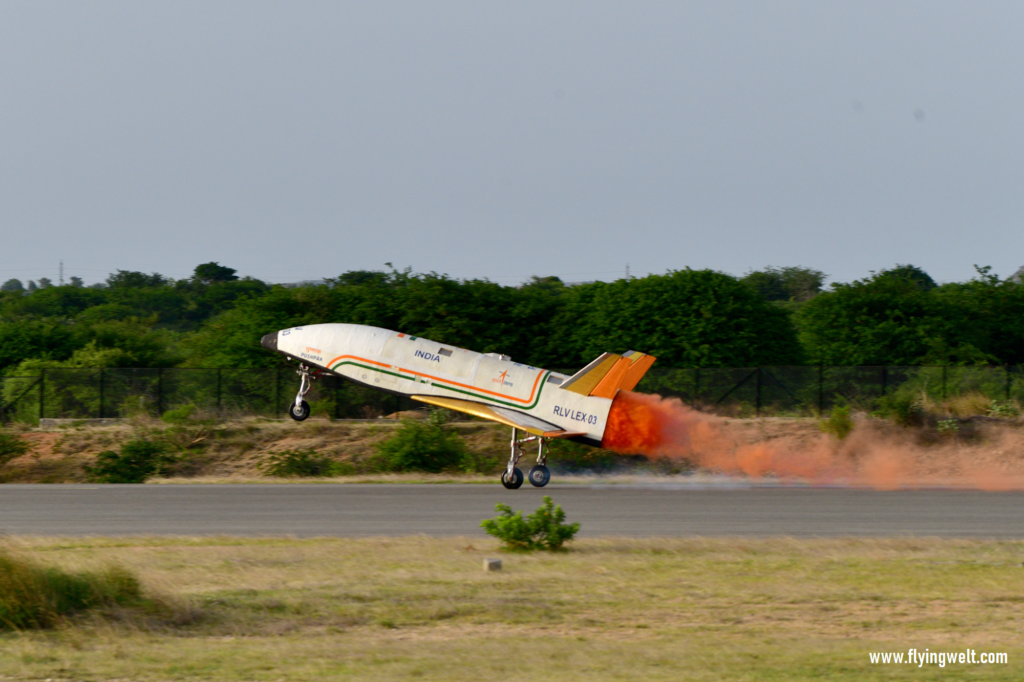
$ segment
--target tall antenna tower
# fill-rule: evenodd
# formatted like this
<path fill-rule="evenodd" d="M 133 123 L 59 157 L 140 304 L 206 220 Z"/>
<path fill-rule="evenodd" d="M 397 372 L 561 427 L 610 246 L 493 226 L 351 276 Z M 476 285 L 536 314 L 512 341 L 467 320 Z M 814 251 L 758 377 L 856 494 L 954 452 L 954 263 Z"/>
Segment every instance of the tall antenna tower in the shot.
<path fill-rule="evenodd" d="M 626 265 L 625 273 L 625 277 L 627 280 L 630 279 L 630 270 L 628 262 Z"/>
<path fill-rule="evenodd" d="M 59 285 L 62 286 L 64 285 L 63 264 L 62 258 L 59 263 Z"/>

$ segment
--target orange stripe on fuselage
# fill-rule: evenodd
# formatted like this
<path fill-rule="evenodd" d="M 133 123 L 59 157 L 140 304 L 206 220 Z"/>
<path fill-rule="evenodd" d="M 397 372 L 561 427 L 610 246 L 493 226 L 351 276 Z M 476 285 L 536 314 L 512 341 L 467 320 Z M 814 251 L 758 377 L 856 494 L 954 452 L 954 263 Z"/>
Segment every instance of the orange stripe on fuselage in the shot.
<path fill-rule="evenodd" d="M 529 397 L 525 399 L 521 399 L 501 393 L 490 391 L 474 386 L 465 384 L 423 373 L 399 367 L 398 371 L 450 384 L 478 392 L 495 396 L 504 399 L 526 404 L 532 402 L 538 386 L 540 378 L 544 374 L 544 370 L 539 370 Z M 351 359 L 391 369 L 395 366 L 351 355 L 342 355 L 331 360 L 327 365 L 328 370 L 339 361 L 346 359 Z"/>

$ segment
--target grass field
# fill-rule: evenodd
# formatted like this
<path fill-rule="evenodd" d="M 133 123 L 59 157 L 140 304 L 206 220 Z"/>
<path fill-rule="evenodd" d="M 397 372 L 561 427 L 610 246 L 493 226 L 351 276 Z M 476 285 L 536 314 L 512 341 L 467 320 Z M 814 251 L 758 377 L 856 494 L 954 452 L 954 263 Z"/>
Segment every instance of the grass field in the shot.
<path fill-rule="evenodd" d="M 370 539 L 112 538 L 95 539 L 6 538 L 4 545 L 39 562 L 79 571 L 117 563 L 135 572 L 157 605 L 83 616 L 52 631 L 0 633 L 0 679 L 235 680 L 411 679 L 434 680 L 743 680 L 1022 679 L 1024 671 L 1024 542 L 913 539 L 881 540 L 594 539 L 574 542 L 571 551 L 557 554 L 506 554 L 488 539 L 374 538 Z M 1008 652 L 1008 665 L 882 665 L 869 663 L 869 652 L 910 650 Z M 498 556 L 505 562 L 502 572 L 483 572 L 482 558 Z"/>

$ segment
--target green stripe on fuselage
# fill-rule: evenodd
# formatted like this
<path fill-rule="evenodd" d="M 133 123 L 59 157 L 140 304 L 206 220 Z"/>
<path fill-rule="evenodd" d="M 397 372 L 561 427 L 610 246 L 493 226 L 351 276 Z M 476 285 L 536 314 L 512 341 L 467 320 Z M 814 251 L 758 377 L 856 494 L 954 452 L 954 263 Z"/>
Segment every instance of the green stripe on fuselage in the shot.
<path fill-rule="evenodd" d="M 517 409 L 531 409 L 537 405 L 547 379 L 551 372 L 546 370 L 541 379 L 537 394 L 532 403 L 528 405 L 510 403 L 457 387 L 446 385 L 446 379 L 432 379 L 431 385 L 450 391 L 467 395 L 493 403 Z M 400 373 L 363 364 L 350 360 L 338 363 L 329 369 L 333 371 L 344 365 L 351 365 L 372 371 L 390 375 L 417 383 L 419 379 L 415 376 L 405 375 Z"/>

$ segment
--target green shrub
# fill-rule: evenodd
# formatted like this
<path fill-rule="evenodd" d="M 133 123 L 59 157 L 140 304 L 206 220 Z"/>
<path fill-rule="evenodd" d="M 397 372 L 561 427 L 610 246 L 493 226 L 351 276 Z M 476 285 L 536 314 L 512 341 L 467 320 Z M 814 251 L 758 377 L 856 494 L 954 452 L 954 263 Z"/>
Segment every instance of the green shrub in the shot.
<path fill-rule="evenodd" d="M 164 444 L 144 439 L 135 439 L 122 445 L 120 452 L 107 451 L 99 453 L 95 466 L 85 466 L 86 472 L 91 482 L 106 483 L 142 483 L 149 478 L 163 472 L 174 462 L 174 458 L 168 455 Z"/>
<path fill-rule="evenodd" d="M 843 405 L 836 405 L 833 408 L 828 419 L 820 423 L 820 427 L 823 432 L 832 434 L 841 440 L 848 436 L 852 430 L 854 425 L 850 414 L 850 410 L 849 406 Z"/>
<path fill-rule="evenodd" d="M 444 410 L 434 410 L 425 422 L 414 420 L 404 420 L 394 436 L 376 446 L 378 454 L 377 462 L 380 469 L 387 471 L 419 471 L 436 473 L 448 470 L 466 469 L 472 462 L 468 448 L 458 434 L 446 426 L 447 416 Z"/>
<path fill-rule="evenodd" d="M 907 392 L 900 392 L 883 396 L 877 401 L 878 408 L 873 414 L 878 417 L 891 420 L 901 426 L 921 426 L 924 421 L 924 412 L 920 396 L 916 396 Z"/>
<path fill-rule="evenodd" d="M 560 549 L 564 543 L 572 539 L 579 529 L 579 523 L 564 524 L 565 515 L 560 506 L 555 507 L 550 497 L 545 496 L 541 507 L 534 513 L 523 519 L 521 511 L 513 513 L 508 505 L 498 503 L 495 507 L 500 516 L 482 521 L 481 525 L 489 535 L 496 537 L 504 543 L 506 549 L 520 551 L 546 550 L 553 551 Z"/>
<path fill-rule="evenodd" d="M 288 450 L 272 454 L 257 467 L 264 475 L 279 477 L 331 477 L 354 473 L 353 467 L 336 461 L 327 456 L 317 455 L 313 450 Z"/>
<path fill-rule="evenodd" d="M 17 435 L 12 433 L 5 433 L 0 430 L 0 467 L 8 462 L 26 453 L 29 448 L 29 444 L 23 439 Z"/>
<path fill-rule="evenodd" d="M 201 447 L 212 434 L 212 428 L 216 423 L 216 419 L 204 419 L 196 418 L 195 414 L 198 409 L 194 403 L 189 402 L 167 411 L 161 416 L 162 420 L 170 425 L 163 433 L 163 438 L 174 448 L 178 450 L 187 450 L 191 448 Z"/>
<path fill-rule="evenodd" d="M 167 410 L 161 415 L 160 419 L 166 423 L 175 424 L 180 424 L 189 422 L 196 411 L 197 407 L 194 403 L 189 402 Z"/>
<path fill-rule="evenodd" d="M 1020 411 L 1016 403 L 1012 401 L 1007 401 L 1002 403 L 997 400 L 992 400 L 987 412 L 987 416 L 995 418 L 1011 419 L 1020 416 Z"/>
<path fill-rule="evenodd" d="M 138 579 L 123 568 L 114 567 L 100 572 L 69 573 L 53 567 L 43 567 L 0 549 L 0 630 L 9 630 L 53 627 L 64 617 L 90 608 L 130 603 L 141 598 L 141 591 Z"/>

